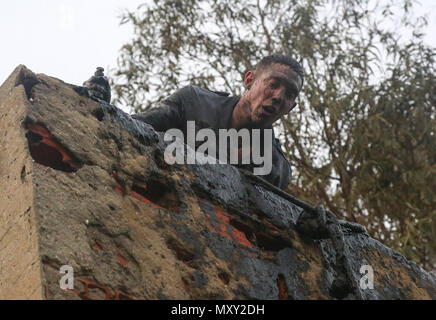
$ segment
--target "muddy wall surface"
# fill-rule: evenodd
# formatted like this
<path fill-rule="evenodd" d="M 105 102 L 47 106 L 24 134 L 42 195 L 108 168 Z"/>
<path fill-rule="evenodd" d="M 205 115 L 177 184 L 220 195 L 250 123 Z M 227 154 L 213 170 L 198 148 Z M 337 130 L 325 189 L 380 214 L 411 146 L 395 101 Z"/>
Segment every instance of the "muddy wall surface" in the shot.
<path fill-rule="evenodd" d="M 168 165 L 164 160 L 165 143 L 162 136 L 146 124 L 135 121 L 116 107 L 92 100 L 82 95 L 79 88 L 43 74 L 36 74 L 20 65 L 0 88 L 0 180 L 2 188 L 0 195 L 0 299 L 436 299 L 436 277 L 369 236 L 363 228 L 343 221 L 337 223 L 339 239 L 317 239 L 297 230 L 297 222 L 303 210 L 275 192 L 248 178 L 235 167 L 228 165 Z M 60 267 L 70 265 L 74 273 L 74 288 L 62 290 Z M 374 288 L 361 288 L 363 265 L 371 266 L 374 273 Z M 339 250 L 345 259 L 337 259 Z"/>

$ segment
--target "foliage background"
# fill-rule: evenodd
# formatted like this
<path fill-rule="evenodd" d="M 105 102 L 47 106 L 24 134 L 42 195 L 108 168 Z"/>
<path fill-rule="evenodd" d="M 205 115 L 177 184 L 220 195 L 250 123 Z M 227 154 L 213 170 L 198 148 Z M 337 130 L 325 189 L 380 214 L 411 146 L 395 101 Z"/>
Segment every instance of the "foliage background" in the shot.
<path fill-rule="evenodd" d="M 184 85 L 192 84 L 241 96 L 243 75 L 264 56 L 273 53 L 289 54 L 300 61 L 305 71 L 305 83 L 296 108 L 276 125 L 293 170 L 293 177 L 287 192 L 312 203 L 321 203 L 342 218 L 363 224 L 372 236 L 428 269 L 436 269 L 436 202 L 433 194 L 436 190 L 436 142 L 435 138 L 436 108 L 435 49 L 424 44 L 422 31 L 426 23 L 425 17 L 414 17 L 412 1 L 328 0 L 244 0 L 240 1 L 220 0 L 156 0 L 143 4 L 135 12 L 125 12 L 120 23 L 134 26 L 133 39 L 122 47 L 117 69 L 111 71 L 114 102 L 129 105 L 135 113 L 150 108 L 160 100 Z"/>

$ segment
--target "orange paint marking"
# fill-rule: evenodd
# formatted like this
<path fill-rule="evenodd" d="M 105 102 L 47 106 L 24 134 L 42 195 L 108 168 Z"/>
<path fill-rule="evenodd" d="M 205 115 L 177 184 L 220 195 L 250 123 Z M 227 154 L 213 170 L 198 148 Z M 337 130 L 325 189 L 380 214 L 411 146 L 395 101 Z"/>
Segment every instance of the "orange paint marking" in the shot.
<path fill-rule="evenodd" d="M 99 284 L 93 281 L 88 280 L 83 278 L 80 278 L 76 277 L 75 280 L 77 280 L 81 282 L 85 285 L 84 289 L 84 293 L 74 289 L 68 289 L 68 291 L 70 291 L 74 293 L 80 297 L 81 299 L 88 300 L 92 300 L 92 297 L 89 297 L 89 288 L 98 288 L 102 290 L 104 292 L 105 296 L 105 300 L 112 300 L 111 297 L 111 290 L 107 287 Z M 119 291 L 115 291 L 113 300 L 135 300 L 134 298 L 127 295 Z M 48 290 L 47 284 L 46 286 L 46 291 Z M 46 292 L 46 297 L 47 297 L 47 293 Z"/>
<path fill-rule="evenodd" d="M 117 182 L 116 183 L 115 190 L 119 195 L 123 196 L 124 194 L 122 190 L 122 189 L 121 185 Z"/>
<path fill-rule="evenodd" d="M 280 229 L 276 226 L 269 222 L 266 218 L 262 218 L 261 221 L 267 225 L 268 225 L 268 227 L 275 230 L 280 232 L 284 230 Z"/>
<path fill-rule="evenodd" d="M 112 176 L 115 180 L 115 190 L 119 195 L 124 196 L 124 192 L 122 187 L 120 183 L 118 181 L 118 175 L 116 171 L 113 171 L 111 175 L 112 175 Z"/>
<path fill-rule="evenodd" d="M 252 246 L 251 244 L 246 237 L 244 233 L 234 228 L 232 228 L 232 234 L 233 238 L 241 244 L 247 247 L 252 248 Z"/>
<path fill-rule="evenodd" d="M 279 293 L 278 298 L 280 300 L 288 300 L 288 295 L 286 285 L 284 279 L 280 278 L 277 281 Z"/>
<path fill-rule="evenodd" d="M 136 185 L 144 189 L 145 190 L 147 190 L 148 186 L 147 188 L 147 184 L 143 183 L 136 183 Z"/>
<path fill-rule="evenodd" d="M 125 267 L 127 265 L 127 261 L 120 255 L 118 254 L 117 256 L 121 264 Z"/>
<path fill-rule="evenodd" d="M 39 125 L 29 124 L 28 123 L 27 128 L 27 129 L 41 136 L 42 140 L 38 143 L 42 143 L 55 149 L 60 153 L 62 157 L 61 161 L 69 164 L 73 168 L 77 167 L 72 159 L 68 154 L 66 150 L 58 143 L 54 141 L 52 136 L 50 132 L 45 128 Z"/>
<path fill-rule="evenodd" d="M 131 193 L 133 197 L 145 203 L 150 205 L 155 208 L 159 209 L 163 209 L 162 207 L 152 202 L 148 199 L 134 191 L 131 192 L 133 193 Z"/>
<path fill-rule="evenodd" d="M 116 248 L 117 256 L 118 259 L 122 266 L 126 267 L 127 265 L 127 261 L 119 254 L 118 249 L 119 248 Z"/>
<path fill-rule="evenodd" d="M 187 286 L 184 280 L 182 278 L 182 285 L 185 291 L 189 291 L 187 289 Z"/>
<path fill-rule="evenodd" d="M 53 270 L 58 271 L 60 271 L 54 267 L 51 266 L 47 264 L 44 264 L 44 266 Z"/>
<path fill-rule="evenodd" d="M 132 297 L 128 296 L 125 294 L 119 291 L 116 291 L 115 293 L 114 300 L 136 300 Z"/>
<path fill-rule="evenodd" d="M 215 218 L 213 222 L 215 226 L 212 226 L 211 221 L 212 220 L 210 214 L 206 213 L 206 225 L 212 232 L 217 233 L 221 236 L 231 241 L 236 241 L 240 244 L 251 249 L 253 245 L 249 242 L 244 233 L 235 228 L 230 225 L 230 218 L 228 214 L 220 207 L 215 205 L 214 208 Z"/>
<path fill-rule="evenodd" d="M 91 281 L 81 278 L 75 278 L 75 280 L 77 280 L 85 284 L 85 291 L 84 293 L 80 293 L 80 296 L 87 299 L 93 299 L 88 296 L 89 292 L 89 286 L 98 288 L 102 289 L 105 293 L 105 300 L 110 300 L 111 295 L 110 294 L 110 290 L 106 287 L 99 284 L 95 282 Z"/>

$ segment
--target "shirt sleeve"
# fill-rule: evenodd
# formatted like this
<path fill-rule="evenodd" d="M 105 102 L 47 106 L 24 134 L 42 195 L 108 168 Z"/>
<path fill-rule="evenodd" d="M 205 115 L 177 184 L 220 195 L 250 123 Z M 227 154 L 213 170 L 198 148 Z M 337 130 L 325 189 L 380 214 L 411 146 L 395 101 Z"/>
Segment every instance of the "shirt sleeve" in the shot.
<path fill-rule="evenodd" d="M 174 128 L 182 129 L 183 127 L 185 117 L 184 114 L 184 101 L 186 97 L 191 91 L 190 85 L 177 91 L 173 94 L 159 103 L 157 107 L 148 110 L 144 112 L 132 115 L 132 119 L 133 118 L 137 120 L 143 121 L 149 124 L 157 131 L 165 131 L 169 129 Z"/>

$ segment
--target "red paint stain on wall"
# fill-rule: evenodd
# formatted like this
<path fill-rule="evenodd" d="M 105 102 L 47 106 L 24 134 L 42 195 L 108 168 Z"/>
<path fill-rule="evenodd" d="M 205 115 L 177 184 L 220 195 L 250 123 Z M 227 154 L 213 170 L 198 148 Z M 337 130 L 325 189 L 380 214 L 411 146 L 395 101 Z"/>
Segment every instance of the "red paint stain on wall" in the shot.
<path fill-rule="evenodd" d="M 85 284 L 85 287 L 84 292 L 79 293 L 79 295 L 82 299 L 91 300 L 92 300 L 92 297 L 89 297 L 89 288 L 97 288 L 103 291 L 105 295 L 105 300 L 110 300 L 111 296 L 110 291 L 110 289 L 95 282 L 91 281 L 81 278 L 75 278 L 75 280 L 77 280 Z"/>
<path fill-rule="evenodd" d="M 280 229 L 271 223 L 265 218 L 262 218 L 261 220 L 264 224 L 268 226 L 269 229 L 273 229 L 279 232 L 284 231 Z"/>
<path fill-rule="evenodd" d="M 120 262 L 123 266 L 126 266 L 127 265 L 127 261 L 120 255 L 118 254 L 117 256 Z"/>
<path fill-rule="evenodd" d="M 182 281 L 182 285 L 185 291 L 188 291 L 186 281 L 185 283 L 184 279 L 180 280 Z"/>
<path fill-rule="evenodd" d="M 252 248 L 252 244 L 249 242 L 244 233 L 238 230 L 230 225 L 230 217 L 221 207 L 214 205 L 214 217 L 212 218 L 210 214 L 206 213 L 206 225 L 212 232 L 217 233 L 221 236 L 231 241 L 235 241 L 242 245 L 246 247 Z"/>
<path fill-rule="evenodd" d="M 29 145 L 30 153 L 35 161 L 43 165 L 49 166 L 55 169 L 67 172 L 72 172 L 77 170 L 80 166 L 73 160 L 64 147 L 57 142 L 56 142 L 51 134 L 47 129 L 40 125 L 32 124 L 27 124 L 27 129 L 38 137 L 33 142 L 30 138 Z"/>
<path fill-rule="evenodd" d="M 119 254 L 118 249 L 117 247 L 116 251 L 117 253 L 117 257 L 122 266 L 126 267 L 127 265 L 127 261 Z"/>
<path fill-rule="evenodd" d="M 115 295 L 113 300 L 134 300 L 134 298 L 124 294 L 125 293 L 119 292 L 121 291 L 117 291 L 116 290 Z"/>
<path fill-rule="evenodd" d="M 50 265 L 45 263 L 44 266 L 51 269 L 56 271 L 59 272 L 59 270 L 52 266 L 50 266 Z"/>
<path fill-rule="evenodd" d="M 81 299 L 88 300 L 93 300 L 94 297 L 90 296 L 90 289 L 97 289 L 101 291 L 105 298 L 105 300 L 135 300 L 133 297 L 129 296 L 122 292 L 117 290 L 114 293 L 113 299 L 112 298 L 111 290 L 107 287 L 100 284 L 96 282 L 92 281 L 79 277 L 75 277 L 74 281 L 78 281 L 84 284 L 84 288 L 80 291 L 75 289 L 66 289 L 72 292 L 79 296 Z M 49 288 L 48 284 L 45 284 L 45 293 L 46 299 L 51 299 L 51 295 L 49 293 Z M 47 264 L 42 264 L 47 268 L 59 272 L 59 270 L 54 267 Z M 59 288 L 59 284 L 57 283 L 57 287 Z"/>
<path fill-rule="evenodd" d="M 156 204 L 152 202 L 148 199 L 137 193 L 133 191 L 132 192 L 132 196 L 141 201 L 145 203 L 150 205 L 155 208 L 162 209 L 162 207 L 161 207 Z"/>
<path fill-rule="evenodd" d="M 118 194 L 122 196 L 124 195 L 122 189 L 121 185 L 117 182 L 116 185 L 115 190 Z"/>
<path fill-rule="evenodd" d="M 283 277 L 284 276 L 279 276 L 279 278 L 277 280 L 278 287 L 279 293 L 279 297 L 278 295 L 279 300 L 288 300 L 288 295 L 285 280 Z"/>
<path fill-rule="evenodd" d="M 115 291 L 113 299 L 111 297 L 111 290 L 107 287 L 99 284 L 93 281 L 81 278 L 75 278 L 75 280 L 77 280 L 81 282 L 85 285 L 83 293 L 76 290 L 69 290 L 75 293 L 81 298 L 85 300 L 94 300 L 92 299 L 94 298 L 89 296 L 89 289 L 92 288 L 101 290 L 105 297 L 105 300 L 134 300 L 134 298 L 127 295 L 119 291 Z"/>
<path fill-rule="evenodd" d="M 135 191 L 132 190 L 132 196 L 140 201 L 150 205 L 154 208 L 160 209 L 164 209 L 162 207 L 154 203 L 139 193 Z M 145 183 L 137 183 L 136 186 L 138 190 L 142 189 L 142 190 L 146 191 L 148 187 L 147 186 Z"/>
<path fill-rule="evenodd" d="M 113 170 L 112 175 L 115 180 L 115 190 L 119 195 L 124 196 L 125 193 L 122 186 L 121 185 L 118 180 L 118 175 L 116 171 L 114 171 Z"/>

